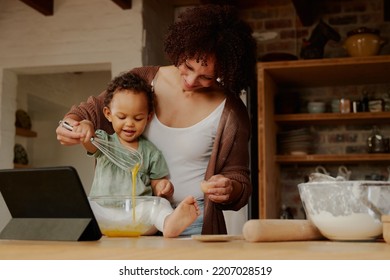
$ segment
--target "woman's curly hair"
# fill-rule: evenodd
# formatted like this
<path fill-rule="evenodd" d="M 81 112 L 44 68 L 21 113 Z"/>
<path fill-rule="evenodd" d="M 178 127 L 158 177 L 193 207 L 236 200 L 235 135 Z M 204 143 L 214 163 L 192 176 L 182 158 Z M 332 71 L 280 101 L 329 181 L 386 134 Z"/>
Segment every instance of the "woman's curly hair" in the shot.
<path fill-rule="evenodd" d="M 174 65 L 178 66 L 183 63 L 186 59 L 195 59 L 203 63 L 207 63 L 206 59 L 208 55 L 214 55 L 216 59 L 215 66 L 215 75 L 222 79 L 222 84 L 225 89 L 234 94 L 239 94 L 242 90 L 252 85 L 256 78 L 256 42 L 252 35 L 252 29 L 248 24 L 239 18 L 237 9 L 233 6 L 207 4 L 188 9 L 179 15 L 178 21 L 169 27 L 165 40 L 165 53 Z"/>
<path fill-rule="evenodd" d="M 106 94 L 104 100 L 104 105 L 108 107 L 114 95 L 117 91 L 128 90 L 132 91 L 135 93 L 145 94 L 147 98 L 148 104 L 148 112 L 152 112 L 154 109 L 154 98 L 151 86 L 141 77 L 131 72 L 124 72 L 114 78 L 108 85 L 106 90 Z"/>

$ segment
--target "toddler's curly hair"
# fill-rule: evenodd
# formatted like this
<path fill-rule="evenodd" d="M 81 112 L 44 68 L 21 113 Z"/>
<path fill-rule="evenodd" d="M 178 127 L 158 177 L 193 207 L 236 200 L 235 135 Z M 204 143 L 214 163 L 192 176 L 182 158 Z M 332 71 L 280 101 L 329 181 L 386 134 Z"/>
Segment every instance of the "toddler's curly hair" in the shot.
<path fill-rule="evenodd" d="M 104 101 L 104 106 L 109 106 L 115 92 L 122 90 L 130 90 L 136 93 L 146 94 L 148 103 L 148 111 L 151 112 L 154 110 L 154 97 L 153 93 L 152 88 L 144 79 L 137 75 L 131 72 L 124 72 L 114 78 L 108 85 L 106 91 L 106 95 Z"/>

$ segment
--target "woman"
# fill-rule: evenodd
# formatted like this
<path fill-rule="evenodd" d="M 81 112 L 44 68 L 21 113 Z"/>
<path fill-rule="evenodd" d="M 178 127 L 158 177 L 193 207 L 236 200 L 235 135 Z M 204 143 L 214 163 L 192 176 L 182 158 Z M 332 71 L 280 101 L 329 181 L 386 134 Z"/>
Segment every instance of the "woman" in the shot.
<path fill-rule="evenodd" d="M 238 210 L 247 204 L 252 191 L 249 176 L 249 160 L 248 143 L 250 135 L 250 122 L 246 108 L 239 97 L 241 90 L 252 84 L 255 78 L 256 44 L 251 35 L 251 28 L 239 18 L 234 7 L 214 5 L 204 5 L 187 10 L 179 16 L 179 20 L 170 27 L 165 42 L 165 52 L 174 65 L 167 66 L 155 66 L 135 68 L 131 71 L 141 76 L 153 86 L 156 99 L 156 108 L 155 113 L 144 135 L 162 151 L 169 167 L 170 179 L 175 187 L 173 203 L 177 204 L 187 195 L 195 196 L 203 213 L 199 218 L 184 234 L 226 234 L 226 227 L 222 210 Z M 90 97 L 87 102 L 73 107 L 63 120 L 74 126 L 79 126 L 76 132 L 71 132 L 60 126 L 56 129 L 58 139 L 64 146 L 89 141 L 96 128 L 105 129 L 109 134 L 113 132 L 102 111 L 105 92 L 96 97 Z M 200 187 L 203 180 L 207 181 L 208 189 L 204 195 Z"/>

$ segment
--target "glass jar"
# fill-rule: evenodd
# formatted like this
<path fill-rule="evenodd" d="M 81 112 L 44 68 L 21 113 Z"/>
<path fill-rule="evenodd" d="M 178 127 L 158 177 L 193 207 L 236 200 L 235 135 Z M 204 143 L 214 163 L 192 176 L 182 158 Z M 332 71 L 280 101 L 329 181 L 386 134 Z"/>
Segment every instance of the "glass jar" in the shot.
<path fill-rule="evenodd" d="M 350 113 L 351 111 L 351 103 L 350 99 L 345 98 L 341 98 L 340 101 L 340 113 Z"/>
<path fill-rule="evenodd" d="M 383 135 L 382 135 L 377 126 L 374 126 L 372 131 L 370 135 L 367 140 L 367 147 L 368 153 L 384 153 L 386 149 Z"/>

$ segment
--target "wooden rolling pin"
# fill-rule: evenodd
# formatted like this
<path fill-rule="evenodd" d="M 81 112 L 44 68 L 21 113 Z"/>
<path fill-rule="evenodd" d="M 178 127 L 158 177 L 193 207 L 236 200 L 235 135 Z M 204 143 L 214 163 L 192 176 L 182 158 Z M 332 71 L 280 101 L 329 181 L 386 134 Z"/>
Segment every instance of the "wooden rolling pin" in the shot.
<path fill-rule="evenodd" d="M 294 220 L 272 219 L 253 219 L 246 222 L 243 227 L 243 235 L 246 240 L 252 242 L 287 241 L 297 241 L 318 240 L 324 238 L 317 228 L 308 220 Z"/>

